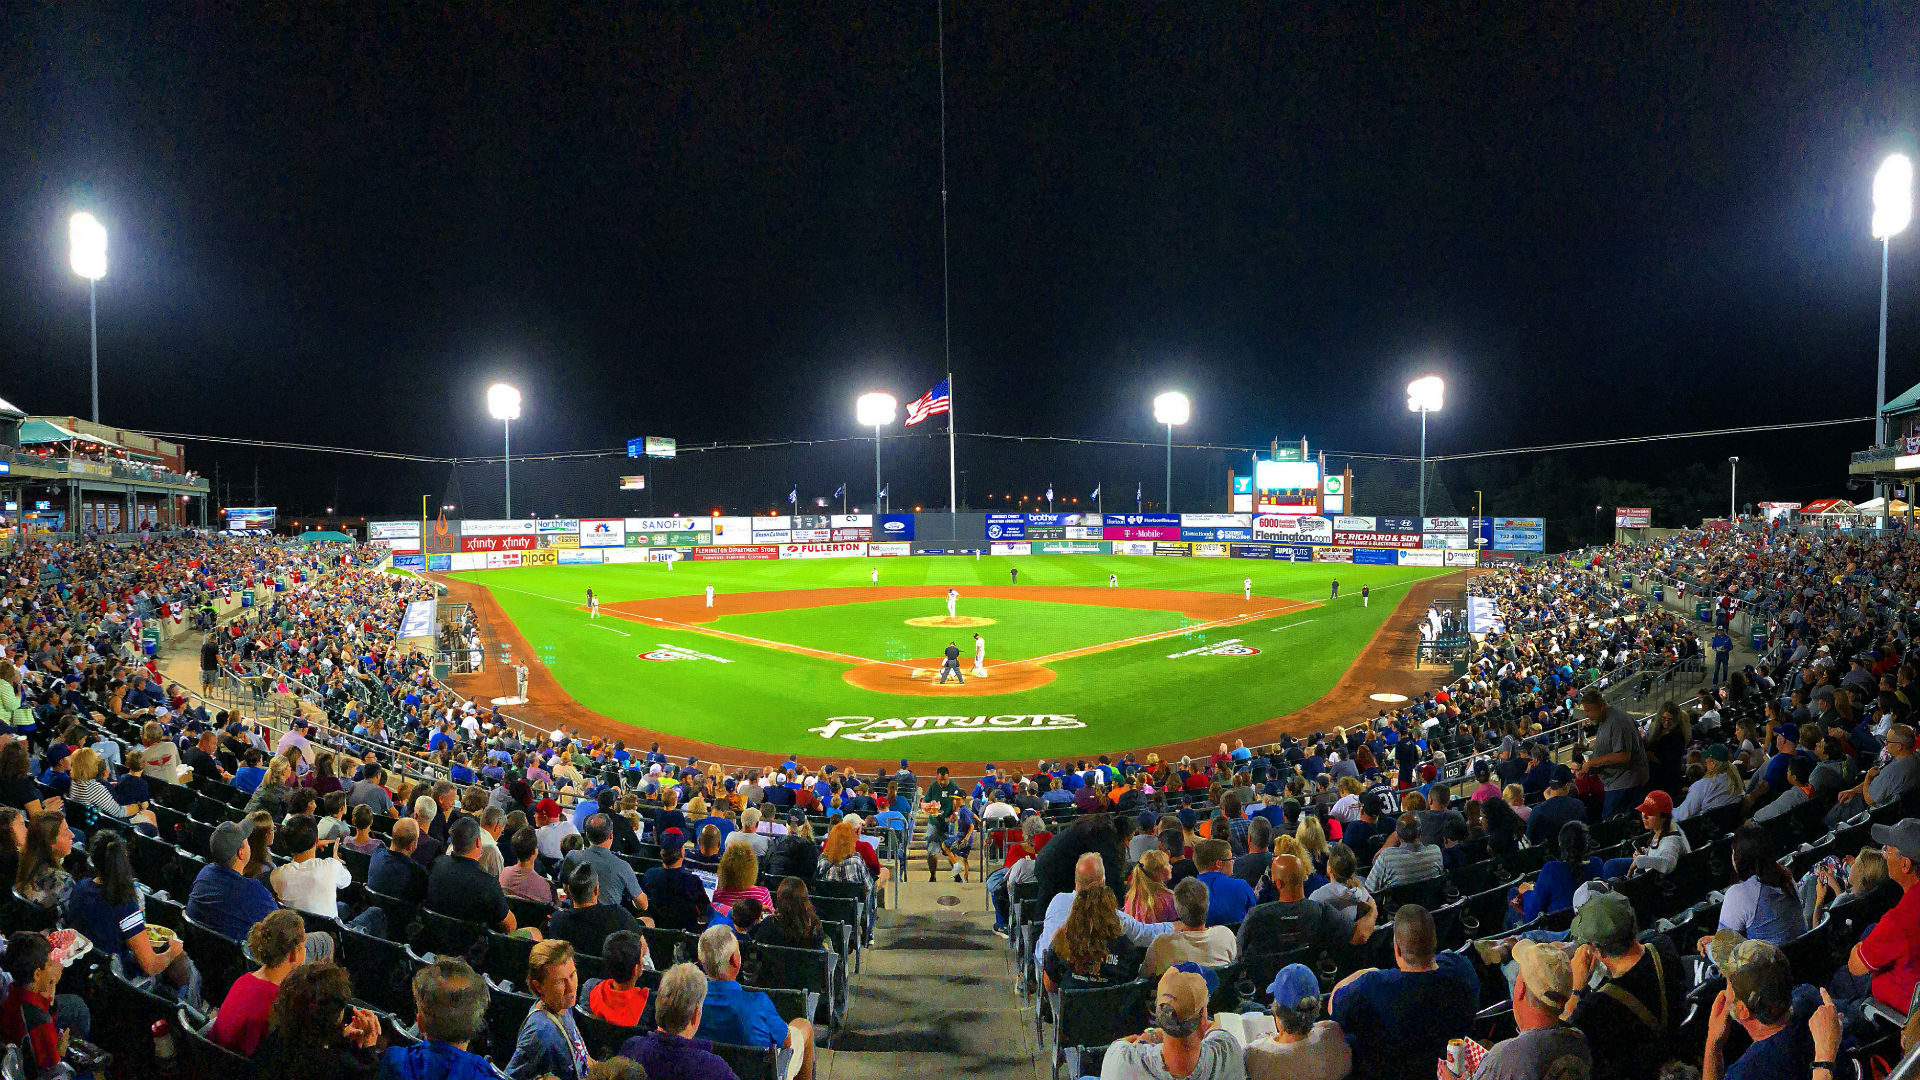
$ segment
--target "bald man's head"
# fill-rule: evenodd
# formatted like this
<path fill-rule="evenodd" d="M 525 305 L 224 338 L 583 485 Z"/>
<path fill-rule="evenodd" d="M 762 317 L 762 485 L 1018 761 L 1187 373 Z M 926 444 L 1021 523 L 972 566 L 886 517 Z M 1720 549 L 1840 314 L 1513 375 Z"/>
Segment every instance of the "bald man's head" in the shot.
<path fill-rule="evenodd" d="M 1103 859 L 1098 853 L 1089 852 L 1081 855 L 1075 865 L 1075 892 L 1080 891 L 1095 885 L 1105 884 L 1106 880 Z"/>

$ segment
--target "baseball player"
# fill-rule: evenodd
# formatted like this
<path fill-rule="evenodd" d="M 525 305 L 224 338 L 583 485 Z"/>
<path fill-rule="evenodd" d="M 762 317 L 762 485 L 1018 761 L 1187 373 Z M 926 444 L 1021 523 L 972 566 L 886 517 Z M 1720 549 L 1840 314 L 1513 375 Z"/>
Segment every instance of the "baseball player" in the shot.
<path fill-rule="evenodd" d="M 1243 595 L 1245 599 L 1250 600 L 1252 584 L 1251 577 L 1243 578 Z"/>
<path fill-rule="evenodd" d="M 877 567 L 870 568 L 870 583 L 877 585 L 878 579 L 878 571 Z"/>
<path fill-rule="evenodd" d="M 1010 572 L 1010 585 L 1017 585 L 1018 570 L 1017 566 L 1009 568 Z"/>
<path fill-rule="evenodd" d="M 516 695 L 523 703 L 527 698 L 527 691 L 529 671 L 528 667 L 522 663 L 514 666 L 516 686 Z"/>
<path fill-rule="evenodd" d="M 1337 599 L 1339 594 L 1339 583 L 1337 579 L 1331 580 L 1331 590 L 1330 599 Z"/>
<path fill-rule="evenodd" d="M 947 594 L 947 606 L 950 619 L 957 617 L 957 602 L 959 595 L 956 589 L 950 588 Z"/>
<path fill-rule="evenodd" d="M 590 613 L 590 619 L 597 618 L 599 613 L 599 599 L 592 589 L 587 589 L 587 601 Z"/>
<path fill-rule="evenodd" d="M 710 608 L 714 607 L 715 587 L 709 583 L 705 588 L 705 607 Z"/>
<path fill-rule="evenodd" d="M 974 652 L 974 664 L 972 673 L 977 677 L 986 677 L 986 672 L 984 665 L 984 660 L 986 652 L 986 644 L 982 635 L 976 632 L 973 636 Z"/>
<path fill-rule="evenodd" d="M 1113 573 L 1110 573 L 1108 583 L 1110 588 L 1117 588 L 1117 574 Z"/>
<path fill-rule="evenodd" d="M 959 658 L 960 652 L 956 644 L 950 641 L 943 654 L 943 660 L 939 684 L 946 684 L 949 674 L 958 679 L 960 684 L 964 685 L 964 677 L 959 665 Z"/>
<path fill-rule="evenodd" d="M 1361 593 L 1363 608 L 1369 607 L 1370 590 L 1369 586 L 1363 585 Z"/>

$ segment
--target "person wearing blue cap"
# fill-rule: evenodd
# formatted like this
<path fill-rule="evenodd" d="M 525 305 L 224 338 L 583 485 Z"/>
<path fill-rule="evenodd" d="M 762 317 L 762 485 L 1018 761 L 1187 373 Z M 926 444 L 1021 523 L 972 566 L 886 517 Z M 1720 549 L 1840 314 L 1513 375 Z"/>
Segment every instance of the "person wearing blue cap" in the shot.
<path fill-rule="evenodd" d="M 1587 811 L 1584 803 L 1573 794 L 1574 774 L 1568 766 L 1561 764 L 1553 767 L 1545 798 L 1533 808 L 1527 820 L 1527 836 L 1529 843 L 1538 846 L 1557 841 L 1560 829 L 1570 821 L 1587 822 Z"/>
<path fill-rule="evenodd" d="M 1326 997 L 1314 972 L 1304 964 L 1294 963 L 1281 968 L 1267 988 L 1276 1029 L 1272 1034 L 1248 1042 L 1245 1062 L 1248 1080 L 1341 1080 L 1352 1072 L 1352 1055 L 1339 1024 L 1321 1017 Z"/>

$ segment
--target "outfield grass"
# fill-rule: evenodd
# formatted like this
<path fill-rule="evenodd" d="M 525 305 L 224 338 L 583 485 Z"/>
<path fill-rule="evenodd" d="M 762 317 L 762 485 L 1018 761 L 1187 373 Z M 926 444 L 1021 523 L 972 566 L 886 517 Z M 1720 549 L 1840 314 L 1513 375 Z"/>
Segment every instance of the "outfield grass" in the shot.
<path fill-rule="evenodd" d="M 1446 570 L 1233 560 L 1081 556 L 1029 556 L 699 563 L 503 569 L 450 575 L 487 586 L 564 688 L 585 706 L 614 719 L 713 743 L 804 757 L 1031 758 L 1091 753 L 1213 734 L 1290 712 L 1320 698 L 1344 673 L 1410 583 Z M 1179 614 L 1022 600 L 965 599 L 969 585 L 1007 585 L 1009 567 L 1018 565 L 1021 585 L 1104 585 L 1110 572 L 1126 587 L 1239 593 L 1241 578 L 1251 577 L 1258 596 L 1324 602 L 1332 578 L 1342 582 L 1341 599 L 1309 610 L 1059 661 L 1052 684 L 1020 693 L 961 698 L 882 694 L 846 684 L 841 663 L 608 617 L 589 622 L 582 607 L 588 587 L 606 603 L 700 594 L 709 582 L 721 593 L 864 586 L 878 566 L 881 584 L 958 587 L 963 613 L 998 619 L 984 630 L 992 657 L 1018 659 L 1180 625 Z M 935 655 L 950 637 L 970 640 L 971 631 L 916 630 L 903 622 L 914 614 L 945 615 L 938 598 L 728 615 L 714 625 L 761 638 L 885 660 L 897 646 L 916 658 Z M 1058 716 L 1085 727 L 953 727 L 959 717 Z M 659 645 L 678 645 L 732 662 L 639 660 L 638 654 Z M 1261 650 L 1254 656 L 1167 656 L 1229 638 Z M 849 739 L 869 721 L 893 718 L 914 735 L 876 740 Z M 1363 610 L 1357 596 L 1361 584 L 1373 586 L 1377 602 Z"/>

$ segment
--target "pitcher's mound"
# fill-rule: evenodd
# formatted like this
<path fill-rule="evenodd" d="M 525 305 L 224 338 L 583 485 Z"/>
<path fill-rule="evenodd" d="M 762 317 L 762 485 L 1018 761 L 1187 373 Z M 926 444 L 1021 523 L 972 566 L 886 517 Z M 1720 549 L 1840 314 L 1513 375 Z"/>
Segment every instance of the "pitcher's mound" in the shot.
<path fill-rule="evenodd" d="M 870 663 L 852 667 L 843 673 L 843 679 L 853 686 L 882 693 L 939 696 L 976 696 L 1011 693 L 1037 688 L 1053 681 L 1057 673 L 1046 666 L 1022 662 L 988 663 L 986 677 L 972 676 L 971 659 L 963 657 L 961 670 L 966 679 L 964 684 L 951 680 L 943 685 L 938 682 L 943 660 L 937 658 Z"/>
<path fill-rule="evenodd" d="M 920 627 L 938 627 L 957 628 L 978 627 L 992 625 L 997 621 L 991 618 L 968 616 L 946 617 L 929 616 L 906 619 L 906 625 Z"/>

